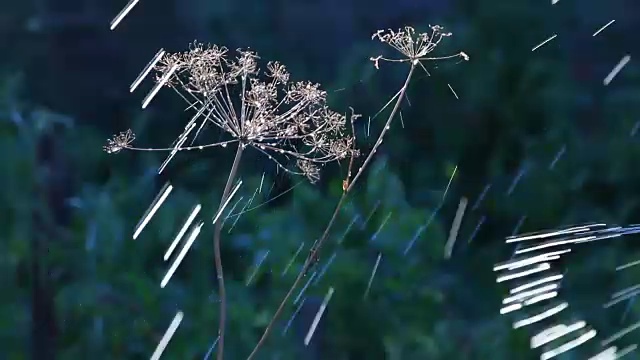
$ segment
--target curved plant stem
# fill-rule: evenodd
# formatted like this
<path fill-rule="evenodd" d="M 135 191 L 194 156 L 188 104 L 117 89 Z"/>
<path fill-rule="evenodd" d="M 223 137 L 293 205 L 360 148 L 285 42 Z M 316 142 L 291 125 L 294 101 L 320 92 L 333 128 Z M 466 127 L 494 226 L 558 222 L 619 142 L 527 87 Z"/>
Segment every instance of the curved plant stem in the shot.
<path fill-rule="evenodd" d="M 222 226 L 222 221 L 218 220 L 214 226 L 214 251 L 215 267 L 218 281 L 220 302 L 219 328 L 218 333 L 219 337 L 217 353 L 217 360 L 223 360 L 225 326 L 226 318 L 226 295 L 220 247 L 220 241 Z M 220 212 L 231 190 L 232 185 L 235 180 L 239 166 L 242 153 L 244 149 L 244 145 L 240 143 L 236 152 L 234 160 L 223 193 L 218 210 Z"/>
<path fill-rule="evenodd" d="M 411 79 L 416 66 L 418 62 L 412 62 L 409 72 L 403 86 L 400 90 L 394 106 L 375 144 L 353 179 L 344 191 L 322 235 L 308 255 L 301 270 L 265 329 L 260 339 L 246 360 L 252 360 L 263 345 L 271 331 L 275 322 L 280 315 L 293 293 L 300 283 L 317 256 L 320 249 L 327 238 L 330 231 L 348 195 L 367 166 L 370 162 L 382 142 L 384 136 L 389 129 L 392 121 L 399 109 L 404 98 Z"/>

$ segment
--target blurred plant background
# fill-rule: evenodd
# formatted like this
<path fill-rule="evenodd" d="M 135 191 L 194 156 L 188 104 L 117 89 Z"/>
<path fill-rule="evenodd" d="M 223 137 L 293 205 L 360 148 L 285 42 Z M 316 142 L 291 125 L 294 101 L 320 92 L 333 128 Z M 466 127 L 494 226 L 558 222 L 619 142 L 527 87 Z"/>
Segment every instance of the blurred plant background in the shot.
<path fill-rule="evenodd" d="M 194 40 L 257 50 L 265 59 L 282 61 L 297 79 L 323 83 L 333 108 L 347 112 L 350 105 L 365 116 L 362 125 L 400 88 L 406 67 L 389 63 L 376 71 L 368 59 L 384 49 L 368 39 L 375 30 L 409 25 L 426 30 L 429 24 L 440 24 L 453 33 L 438 50 L 441 55 L 465 50 L 471 62 L 432 64 L 429 77 L 421 73 L 411 85 L 401 124 L 397 119 L 365 180 L 343 212 L 316 270 L 332 264 L 305 292 L 306 302 L 284 335 L 284 328 L 297 306 L 289 305 L 259 359 L 535 359 L 529 347 L 530 332 L 511 329 L 509 318 L 497 315 L 504 289 L 496 286 L 492 265 L 512 255 L 504 240 L 518 223 L 524 232 L 583 222 L 634 223 L 640 219 L 640 146 L 633 129 L 640 116 L 640 73 L 633 60 L 607 88 L 601 81 L 622 57 L 639 49 L 640 3 L 631 0 L 546 2 L 529 0 L 384 1 L 380 0 L 236 0 L 142 0 L 116 30 L 110 33 L 108 23 L 127 1 L 67 0 L 1 1 L 0 20 L 0 157 L 0 279 L 0 359 L 148 359 L 178 309 L 186 316 L 162 357 L 168 359 L 203 359 L 217 335 L 217 309 L 210 224 L 203 232 L 166 288 L 158 286 L 168 266 L 161 257 L 193 206 L 202 202 L 204 214 L 213 216 L 233 157 L 233 148 L 178 155 L 160 177 L 155 172 L 166 154 L 130 153 L 108 156 L 101 149 L 109 135 L 132 127 L 141 145 L 168 146 L 185 123 L 184 102 L 169 91 L 162 92 L 144 112 L 139 108 L 146 89 L 129 95 L 128 86 L 159 48 L 182 51 Z M 340 195 L 344 168 L 330 168 L 317 187 L 277 172 L 267 160 L 256 157 L 252 166 L 241 167 L 244 202 L 253 194 L 265 171 L 264 190 L 251 205 L 274 199 L 238 218 L 227 218 L 222 244 L 229 305 L 226 359 L 245 359 L 287 290 L 313 240 L 321 234 Z M 620 312 L 601 308 L 609 293 L 640 276 L 637 270 L 615 276 L 614 267 L 635 257 L 634 238 L 589 246 L 562 264 L 570 270 L 561 295 L 572 302 L 576 317 L 590 316 L 603 334 L 620 327 Z M 169 179 L 176 188 L 136 242 L 131 239 L 132 230 L 158 191 Z M 461 196 L 470 200 L 451 259 L 444 260 L 444 245 Z M 329 286 L 336 291 L 310 346 L 303 346 L 303 339 Z M 382 259 L 368 295 L 363 296 L 379 253 Z M 282 271 L 304 241 L 304 248 L 286 275 Z M 359 136 L 362 150 L 371 148 L 374 137 Z M 534 52 L 530 49 L 555 33 L 559 37 Z M 614 18 L 617 22 L 595 38 L 592 33 Z M 457 165 L 457 171 L 441 208 L 444 191 Z M 380 131 L 381 118 L 371 122 L 371 134 Z M 436 210 L 436 215 L 425 231 L 416 233 Z M 477 207 L 472 206 L 489 183 L 489 190 Z M 564 358 L 586 359 L 579 349 Z M 520 172 L 524 173 L 511 193 L 508 189 Z M 252 278 L 253 270 L 268 250 L 269 254 Z M 628 322 L 640 308 L 631 306 Z"/>

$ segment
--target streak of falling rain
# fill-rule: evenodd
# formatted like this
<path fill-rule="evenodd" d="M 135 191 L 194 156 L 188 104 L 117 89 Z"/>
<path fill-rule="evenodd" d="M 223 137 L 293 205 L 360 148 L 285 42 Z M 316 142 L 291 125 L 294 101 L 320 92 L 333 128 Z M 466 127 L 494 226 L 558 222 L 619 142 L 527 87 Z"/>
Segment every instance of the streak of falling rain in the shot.
<path fill-rule="evenodd" d="M 530 235 L 521 235 L 508 237 L 506 240 L 506 243 L 534 240 L 544 239 L 561 235 L 565 235 L 576 234 L 591 230 L 589 226 L 579 226 L 577 227 L 573 227 L 566 229 L 555 231 L 543 232 L 538 234 Z"/>
<path fill-rule="evenodd" d="M 246 286 L 249 286 L 261 266 L 269 254 L 269 250 L 267 250 L 264 255 L 263 255 L 255 266 L 254 269 L 251 274 L 246 283 Z"/>
<path fill-rule="evenodd" d="M 539 264 L 535 267 L 531 269 L 527 269 L 527 270 L 515 273 L 509 273 L 505 275 L 498 277 L 496 281 L 498 283 L 518 278 L 545 271 L 551 269 L 550 263 L 544 262 L 546 263 Z"/>
<path fill-rule="evenodd" d="M 636 266 L 636 265 L 640 264 L 640 260 L 637 260 L 627 263 L 624 264 L 617 267 L 616 266 L 616 271 L 620 271 L 630 267 Z"/>
<path fill-rule="evenodd" d="M 313 272 L 306 283 L 300 291 L 294 301 L 294 304 L 297 304 L 298 302 L 304 294 L 306 290 L 311 283 L 314 279 L 317 273 L 315 272 Z"/>
<path fill-rule="evenodd" d="M 370 277 L 368 281 L 367 287 L 364 293 L 363 297 L 365 300 L 368 296 L 372 283 L 377 271 L 381 258 L 382 254 L 380 253 L 379 253 L 371 273 Z"/>
<path fill-rule="evenodd" d="M 527 167 L 523 165 L 519 170 L 517 174 L 514 178 L 512 182 L 507 191 L 507 195 L 511 195 L 520 181 L 527 171 Z"/>
<path fill-rule="evenodd" d="M 306 300 L 304 297 L 296 309 L 291 316 L 284 328 L 282 333 L 283 337 L 288 331 L 295 318 L 299 313 Z"/>
<path fill-rule="evenodd" d="M 449 180 L 447 185 L 443 194 L 442 201 L 446 200 L 445 199 L 451 184 L 456 174 L 458 166 L 456 165 Z"/>
<path fill-rule="evenodd" d="M 486 216 L 483 215 L 479 220 L 478 223 L 472 232 L 467 241 L 467 244 L 470 244 L 477 235 L 481 227 L 484 223 L 486 220 Z"/>
<path fill-rule="evenodd" d="M 214 341 L 211 346 L 208 350 L 203 359 L 204 360 L 208 360 L 213 352 L 219 340 L 220 336 L 218 335 Z"/>
<path fill-rule="evenodd" d="M 570 249 L 567 249 L 559 251 L 545 253 L 538 255 L 527 257 L 523 259 L 510 260 L 504 263 L 494 265 L 494 271 L 507 270 L 514 270 L 523 267 L 528 266 L 542 262 L 546 262 L 560 259 L 560 255 L 570 252 Z"/>
<path fill-rule="evenodd" d="M 259 188 L 259 192 L 262 193 L 263 184 L 264 180 L 265 173 L 264 171 L 261 177 Z"/>
<path fill-rule="evenodd" d="M 551 170 L 555 167 L 556 164 L 566 151 L 566 147 L 567 146 L 563 145 L 556 155 L 552 161 L 549 165 L 548 169 Z"/>
<path fill-rule="evenodd" d="M 626 319 L 631 310 L 633 305 L 635 304 L 637 297 L 634 297 L 630 299 L 629 300 L 621 318 L 621 323 L 623 323 Z"/>
<path fill-rule="evenodd" d="M 349 224 L 345 230 L 343 234 L 337 242 L 339 245 L 342 244 L 346 237 L 349 232 L 355 223 L 360 219 L 360 215 L 356 214 L 354 216 Z"/>
<path fill-rule="evenodd" d="M 187 241 L 165 275 L 161 282 L 161 288 L 164 288 L 167 284 L 172 276 L 175 272 L 198 236 L 204 223 L 202 222 L 193 228 Z"/>
<path fill-rule="evenodd" d="M 557 34 L 554 34 L 554 35 L 545 40 L 544 41 L 533 48 L 532 47 L 532 52 L 536 50 L 544 45 L 557 37 Z"/>
<path fill-rule="evenodd" d="M 371 211 L 370 212 L 361 226 L 361 230 L 365 229 L 366 225 L 369 221 L 380 205 L 380 200 L 378 200 Z"/>
<path fill-rule="evenodd" d="M 110 28 L 113 31 L 135 6 L 139 1 L 140 0 L 130 0 L 127 4 L 121 11 L 121 12 L 117 14 L 115 18 L 111 21 Z"/>
<path fill-rule="evenodd" d="M 143 69 L 138 76 L 130 86 L 130 93 L 134 92 L 135 90 L 140 84 L 148 75 L 162 58 L 165 53 L 165 49 L 160 49 L 147 65 Z"/>
<path fill-rule="evenodd" d="M 568 326 L 563 324 L 557 325 L 552 326 L 543 330 L 539 333 L 531 338 L 531 347 L 532 349 L 540 347 L 571 333 L 572 332 L 584 329 L 588 324 L 584 321 L 578 321 L 573 324 Z"/>
<path fill-rule="evenodd" d="M 233 211 L 237 206 L 242 199 L 244 199 L 244 197 L 242 195 L 234 204 L 231 208 L 227 213 L 227 214 L 223 220 L 221 227 L 222 229 L 224 226 L 224 225 L 229 218 L 232 217 Z"/>
<path fill-rule="evenodd" d="M 372 236 L 370 239 L 370 242 L 372 242 L 376 240 L 379 234 L 390 218 L 392 214 L 392 212 L 389 212 L 380 225 L 377 230 Z"/>
<path fill-rule="evenodd" d="M 451 86 L 450 84 L 447 84 L 449 88 L 457 100 L 458 99 L 459 99 L 458 95 L 457 94 Z"/>
<path fill-rule="evenodd" d="M 517 293 L 546 283 L 549 282 L 557 281 L 562 279 L 564 275 L 560 274 L 555 274 L 557 275 L 546 276 L 541 279 L 539 279 L 525 283 L 525 284 L 518 286 L 510 290 L 510 294 L 515 294 Z"/>
<path fill-rule="evenodd" d="M 630 132 L 630 137 L 634 137 L 640 128 L 640 121 L 637 121 L 634 125 L 631 131 Z"/>
<path fill-rule="evenodd" d="M 332 254 L 320 271 L 318 275 L 315 279 L 314 284 L 315 285 L 320 281 L 334 261 L 337 255 L 337 252 L 333 252 Z"/>
<path fill-rule="evenodd" d="M 594 37 L 596 36 L 609 26 L 615 22 L 615 20 L 612 20 L 603 26 L 592 35 Z"/>
<path fill-rule="evenodd" d="M 559 304 L 541 312 L 527 318 L 517 321 L 513 323 L 513 328 L 516 329 L 534 324 L 544 320 L 560 313 L 568 308 L 568 302 L 563 302 Z"/>
<path fill-rule="evenodd" d="M 257 193 L 258 189 L 257 188 L 254 192 L 254 193 L 250 199 L 245 204 L 241 210 L 237 215 L 236 213 L 236 218 L 229 230 L 228 233 L 232 233 L 231 232 L 236 225 L 240 218 L 240 216 L 244 214 L 246 209 L 250 206 L 253 200 L 253 199 Z"/>
<path fill-rule="evenodd" d="M 490 189 L 492 185 L 493 184 L 489 183 L 485 186 L 472 207 L 472 211 L 474 211 L 478 208 Z"/>
<path fill-rule="evenodd" d="M 616 353 L 617 357 L 616 359 L 619 359 L 628 354 L 636 350 L 638 346 L 637 344 L 632 344 L 621 350 Z"/>
<path fill-rule="evenodd" d="M 615 333 L 609 337 L 601 341 L 601 346 L 605 347 L 606 346 L 632 332 L 640 328 L 640 321 L 626 327 Z"/>
<path fill-rule="evenodd" d="M 615 360 L 619 357 L 615 354 L 617 353 L 617 349 L 615 346 L 606 349 L 599 353 L 593 357 L 591 357 L 587 360 Z"/>
<path fill-rule="evenodd" d="M 285 267 L 281 274 L 282 277 L 285 276 L 289 269 L 292 265 L 295 260 L 303 248 L 305 243 L 303 242 L 302 242 L 290 260 Z"/>
<path fill-rule="evenodd" d="M 191 125 L 187 127 L 183 133 L 181 134 L 166 160 L 163 162 L 158 170 L 158 174 L 161 174 L 162 172 L 177 153 L 187 139 L 190 132 L 194 129 L 196 124 L 192 123 Z"/>
<path fill-rule="evenodd" d="M 149 93 L 144 99 L 142 103 L 142 109 L 145 109 L 150 103 L 160 90 L 167 82 L 176 71 L 178 69 L 178 65 L 173 65 L 164 75 L 152 89 Z"/>
<path fill-rule="evenodd" d="M 170 246 L 167 250 L 164 256 L 164 261 L 167 261 L 175 249 L 195 218 L 201 209 L 201 205 L 199 203 L 192 211 L 179 232 L 174 239 Z"/>
<path fill-rule="evenodd" d="M 212 224 L 215 224 L 218 220 L 221 215 L 224 211 L 230 200 L 231 200 L 242 184 L 242 180 L 240 180 L 235 187 L 230 193 L 227 197 L 222 205 L 217 212 L 213 219 Z"/>
<path fill-rule="evenodd" d="M 460 227 L 462 223 L 463 216 L 468 202 L 466 198 L 462 197 L 459 204 L 449 235 L 448 239 L 445 245 L 444 254 L 445 259 L 449 259 L 452 253 L 454 244 L 457 238 Z"/>
<path fill-rule="evenodd" d="M 525 215 L 524 215 L 520 217 L 512 232 L 511 237 L 513 237 L 517 234 L 519 233 L 520 229 L 524 223 L 524 220 L 525 222 L 527 216 Z"/>
<path fill-rule="evenodd" d="M 419 227 L 413 237 L 408 243 L 403 252 L 403 256 L 406 256 L 411 249 L 412 249 L 420 235 L 426 230 L 433 220 L 434 220 L 435 216 L 442 206 L 442 202 L 432 213 L 425 224 Z"/>
<path fill-rule="evenodd" d="M 162 204 L 166 199 L 173 189 L 173 187 L 170 183 L 166 183 L 161 190 L 145 213 L 141 220 L 136 227 L 133 236 L 133 240 L 136 240 L 137 238 L 157 211 Z"/>
<path fill-rule="evenodd" d="M 309 344 L 313 335 L 326 308 L 334 292 L 334 288 L 330 287 L 318 311 L 306 336 L 305 335 L 304 343 L 306 347 Z"/>
<path fill-rule="evenodd" d="M 180 311 L 178 311 L 161 339 L 156 348 L 150 359 L 151 360 L 159 360 L 166 347 L 170 341 L 181 322 L 183 318 L 183 313 Z"/>
<path fill-rule="evenodd" d="M 605 78 L 602 83 L 606 86 L 610 84 L 611 82 L 618 74 L 629 62 L 631 58 L 629 55 L 625 55 L 619 62 L 611 71 Z"/>
<path fill-rule="evenodd" d="M 540 360 L 548 360 L 562 354 L 579 346 L 585 343 L 595 337 L 598 331 L 592 329 L 587 332 L 579 337 L 556 348 L 545 352 L 541 355 Z"/>

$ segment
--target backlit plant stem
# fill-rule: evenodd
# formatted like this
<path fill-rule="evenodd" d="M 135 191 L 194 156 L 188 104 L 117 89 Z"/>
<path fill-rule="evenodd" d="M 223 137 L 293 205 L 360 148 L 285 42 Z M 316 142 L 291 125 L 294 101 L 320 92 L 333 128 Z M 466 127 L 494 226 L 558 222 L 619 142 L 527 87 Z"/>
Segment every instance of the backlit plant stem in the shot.
<path fill-rule="evenodd" d="M 218 282 L 220 303 L 219 328 L 219 339 L 217 353 L 217 360 L 223 360 L 224 352 L 224 341 L 226 317 L 226 293 L 224 280 L 220 246 L 220 242 L 222 226 L 222 222 L 219 217 L 214 226 L 214 237 L 213 241 L 214 245 L 214 259 L 217 278 Z M 222 208 L 231 190 L 232 185 L 235 180 L 244 148 L 244 144 L 239 143 L 226 185 L 225 186 L 218 211 L 222 211 Z"/>
<path fill-rule="evenodd" d="M 363 172 L 372 159 L 378 148 L 381 144 L 386 133 L 390 128 L 391 123 L 398 112 L 405 95 L 416 66 L 420 62 L 412 61 L 411 66 L 403 86 L 400 90 L 394 106 L 375 144 L 353 179 L 343 192 L 329 222 L 322 235 L 306 259 L 302 268 L 298 275 L 265 329 L 260 339 L 247 359 L 250 360 L 254 358 L 260 348 L 262 347 L 270 333 L 276 321 L 281 314 L 293 293 L 300 283 L 317 256 L 329 233 L 336 220 L 339 213 L 343 206 L 348 195 L 353 188 Z"/>

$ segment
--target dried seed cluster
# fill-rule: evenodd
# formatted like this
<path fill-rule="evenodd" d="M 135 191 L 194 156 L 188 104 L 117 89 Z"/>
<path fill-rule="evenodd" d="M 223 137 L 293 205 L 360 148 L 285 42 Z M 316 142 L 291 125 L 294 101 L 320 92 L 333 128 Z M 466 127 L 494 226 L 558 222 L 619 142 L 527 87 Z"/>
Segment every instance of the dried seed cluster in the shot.
<path fill-rule="evenodd" d="M 193 43 L 188 51 L 165 55 L 156 66 L 156 81 L 164 83 L 182 95 L 204 118 L 203 125 L 212 124 L 244 146 L 250 146 L 265 154 L 281 168 L 291 172 L 305 175 L 312 181 L 319 179 L 319 167 L 326 163 L 347 158 L 355 155 L 353 135 L 347 133 L 347 116 L 330 109 L 326 103 L 326 92 L 320 89 L 320 84 L 304 81 L 292 82 L 285 66 L 278 62 L 268 62 L 264 71 L 258 66 L 259 57 L 254 51 L 238 49 L 234 55 L 225 47 Z M 134 137 L 129 130 L 126 136 L 120 134 L 109 140 L 105 150 L 112 153 L 129 147 Z M 292 160 L 298 166 L 296 171 L 285 167 L 285 160 Z M 164 79 L 168 73 L 174 74 L 169 80 Z"/>

